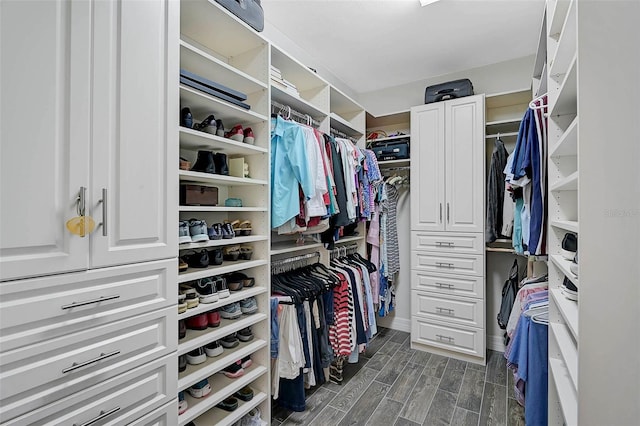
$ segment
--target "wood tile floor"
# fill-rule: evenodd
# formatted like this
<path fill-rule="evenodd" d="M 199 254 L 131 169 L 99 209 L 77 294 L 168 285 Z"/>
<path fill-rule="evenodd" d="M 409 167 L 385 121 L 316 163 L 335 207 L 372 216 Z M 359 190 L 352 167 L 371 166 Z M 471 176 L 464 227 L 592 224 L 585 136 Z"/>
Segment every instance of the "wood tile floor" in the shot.
<path fill-rule="evenodd" d="M 410 346 L 409 333 L 382 328 L 361 357 L 359 363 L 345 365 L 343 385 L 328 383 L 309 390 L 307 394 L 307 408 L 305 412 L 292 412 L 281 408 L 274 404 L 272 410 L 272 426 L 287 425 L 337 426 L 355 425 L 390 426 L 443 425 L 484 425 L 524 426 L 524 409 L 514 400 L 512 375 L 508 372 L 504 358 L 501 353 L 489 351 L 487 365 L 481 366 L 433 354 L 412 350 Z"/>

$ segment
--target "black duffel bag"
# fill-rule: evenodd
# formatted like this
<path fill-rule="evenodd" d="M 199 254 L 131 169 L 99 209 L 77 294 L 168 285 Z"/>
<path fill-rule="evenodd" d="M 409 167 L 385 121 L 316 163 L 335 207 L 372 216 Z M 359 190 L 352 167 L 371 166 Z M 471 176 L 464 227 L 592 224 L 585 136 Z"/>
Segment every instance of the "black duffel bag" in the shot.
<path fill-rule="evenodd" d="M 468 79 L 461 79 L 426 87 L 425 93 L 425 104 L 443 101 L 472 95 L 474 94 L 472 82 Z"/>
<path fill-rule="evenodd" d="M 260 32 L 264 30 L 264 14 L 260 0 L 215 0 L 217 2 L 257 31 Z"/>

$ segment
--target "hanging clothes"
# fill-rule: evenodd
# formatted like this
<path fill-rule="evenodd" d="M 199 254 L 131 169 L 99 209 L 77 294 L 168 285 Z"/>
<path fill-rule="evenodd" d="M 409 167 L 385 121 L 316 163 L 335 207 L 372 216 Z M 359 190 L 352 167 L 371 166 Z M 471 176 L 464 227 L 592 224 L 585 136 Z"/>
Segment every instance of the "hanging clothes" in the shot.
<path fill-rule="evenodd" d="M 503 172 L 507 162 L 508 153 L 501 139 L 497 138 L 495 142 L 491 158 L 490 166 L 487 185 L 487 207 L 485 233 L 486 243 L 491 243 L 502 236 L 503 220 L 503 213 L 505 189 L 505 182 Z"/>

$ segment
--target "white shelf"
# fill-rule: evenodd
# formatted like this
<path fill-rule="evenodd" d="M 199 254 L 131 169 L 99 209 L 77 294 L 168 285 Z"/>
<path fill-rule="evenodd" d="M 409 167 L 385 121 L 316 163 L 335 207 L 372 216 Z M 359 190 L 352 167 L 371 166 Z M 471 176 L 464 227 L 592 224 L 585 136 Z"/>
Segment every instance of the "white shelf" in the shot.
<path fill-rule="evenodd" d="M 365 134 L 360 130 L 356 129 L 352 124 L 337 114 L 332 112 L 330 115 L 330 125 L 331 127 L 348 135 L 348 136 L 359 137 L 363 136 Z"/>
<path fill-rule="evenodd" d="M 516 90 L 485 95 L 485 109 L 494 109 L 524 104 L 528 104 L 531 99 L 530 89 L 526 88 Z"/>
<path fill-rule="evenodd" d="M 335 241 L 335 244 L 343 244 L 357 242 L 361 241 L 365 239 L 365 235 L 360 235 L 356 236 L 341 237 L 338 241 Z"/>
<path fill-rule="evenodd" d="M 579 232 L 579 225 L 577 221 L 567 221 L 557 220 L 553 220 L 550 222 L 551 226 L 552 226 L 572 232 L 577 233 Z"/>
<path fill-rule="evenodd" d="M 236 207 L 214 206 L 179 206 L 179 211 L 182 212 L 265 212 L 269 210 L 264 207 Z"/>
<path fill-rule="evenodd" d="M 354 113 L 366 112 L 363 107 L 354 101 L 348 96 L 340 90 L 333 86 L 330 86 L 330 111 L 341 115 L 350 115 Z"/>
<path fill-rule="evenodd" d="M 298 112 L 309 115 L 316 120 L 321 120 L 328 115 L 328 112 L 319 108 L 302 98 L 294 95 L 283 90 L 274 85 L 271 85 L 271 99 L 290 107 Z"/>
<path fill-rule="evenodd" d="M 188 250 L 198 250 L 204 248 L 225 246 L 229 245 L 242 244 L 261 241 L 267 241 L 269 237 L 261 235 L 251 235 L 247 236 L 242 236 L 236 237 L 229 239 L 209 240 L 204 242 L 194 243 L 187 243 L 179 245 L 179 251 Z M 192 268 L 193 270 L 198 268 Z"/>
<path fill-rule="evenodd" d="M 569 280 L 573 282 L 574 285 L 579 288 L 579 280 L 577 276 L 573 274 L 570 270 L 571 261 L 565 259 L 560 255 L 555 254 L 550 256 L 552 263 L 556 265 Z"/>
<path fill-rule="evenodd" d="M 267 341 L 255 338 L 249 342 L 242 342 L 234 348 L 229 349 L 225 348 L 223 353 L 219 356 L 215 357 L 208 357 L 204 363 L 197 365 L 188 364 L 185 371 L 179 373 L 178 384 L 178 390 L 181 391 L 202 380 L 218 372 L 227 366 L 242 358 L 249 355 L 262 348 L 267 346 Z"/>
<path fill-rule="evenodd" d="M 550 186 L 550 191 L 554 192 L 565 191 L 576 191 L 578 188 L 578 170 L 565 178 L 560 180 L 554 184 Z"/>
<path fill-rule="evenodd" d="M 383 169 L 389 167 L 397 167 L 410 166 L 410 159 L 401 159 L 397 160 L 393 160 L 379 161 L 378 164 L 380 169 Z"/>
<path fill-rule="evenodd" d="M 197 307 L 189 309 L 183 313 L 178 314 L 178 320 L 182 320 L 219 308 L 246 298 L 259 295 L 267 291 L 265 287 L 253 285 L 255 286 L 248 288 L 244 288 L 240 291 L 231 291 L 229 297 L 224 298 L 220 298 L 218 302 L 212 303 L 200 303 Z"/>
<path fill-rule="evenodd" d="M 562 359 L 569 373 L 574 389 L 577 389 L 578 369 L 578 358 L 576 345 L 569 333 L 565 325 L 551 322 L 549 324 L 552 334 L 561 352 Z M 549 357 L 555 358 L 550 353 Z"/>
<path fill-rule="evenodd" d="M 300 92 L 305 92 L 314 89 L 324 89 L 329 87 L 329 84 L 320 76 L 312 71 L 306 66 L 288 54 L 278 47 L 272 44 L 271 47 L 271 65 L 279 69 L 283 78 L 293 83 Z"/>
<path fill-rule="evenodd" d="M 550 157 L 575 156 L 577 155 L 577 132 L 578 118 L 576 117 L 565 131 L 558 141 L 552 148 L 549 153 Z"/>
<path fill-rule="evenodd" d="M 178 425 L 182 426 L 195 419 L 217 405 L 220 402 L 267 372 L 267 368 L 260 365 L 253 365 L 248 369 L 246 369 L 244 375 L 235 379 L 229 378 L 221 374 L 211 376 L 209 380 L 212 391 L 208 396 L 198 399 L 192 397 L 185 391 L 185 398 L 188 404 L 188 410 L 178 417 Z"/>
<path fill-rule="evenodd" d="M 578 306 L 577 302 L 566 299 L 562 294 L 562 290 L 559 288 L 555 288 L 549 290 L 554 302 L 557 307 L 574 339 L 578 341 Z"/>
<path fill-rule="evenodd" d="M 553 38 L 558 39 L 560 33 L 562 29 L 563 24 L 567 15 L 567 10 L 569 9 L 570 1 L 568 0 L 557 0 L 553 2 L 548 3 L 552 6 L 547 12 L 550 18 L 549 21 L 550 23 L 547 30 L 548 35 Z"/>
<path fill-rule="evenodd" d="M 180 101 L 181 107 L 189 107 L 194 118 L 204 118 L 210 114 L 214 114 L 217 118 L 222 119 L 227 127 L 231 127 L 239 122 L 244 126 L 250 124 L 263 122 L 267 120 L 267 116 L 255 112 L 250 109 L 248 110 L 232 104 L 223 100 L 182 84 L 180 84 Z"/>
<path fill-rule="evenodd" d="M 379 142 L 383 142 L 394 141 L 399 139 L 410 138 L 410 137 L 409 133 L 405 135 L 401 135 L 388 137 L 373 139 L 367 140 L 368 145 L 372 143 Z"/>
<path fill-rule="evenodd" d="M 552 116 L 559 116 L 571 114 L 574 115 L 577 113 L 577 60 L 574 55 L 569 71 L 566 75 L 558 91 L 557 97 L 553 105 L 551 106 L 549 114 Z"/>
<path fill-rule="evenodd" d="M 197 424 L 221 426 L 229 426 L 233 425 L 254 408 L 267 399 L 267 394 L 258 391 L 251 400 L 246 402 L 238 400 L 239 404 L 238 408 L 232 412 L 228 412 L 216 407 L 213 408 L 197 418 L 195 423 Z M 256 391 L 254 388 L 254 394 Z"/>
<path fill-rule="evenodd" d="M 231 156 L 248 155 L 263 154 L 268 152 L 267 148 L 235 141 L 230 139 L 213 135 L 200 131 L 183 127 L 179 127 L 179 133 L 180 145 L 181 149 L 200 150 L 209 150 L 224 153 Z"/>
<path fill-rule="evenodd" d="M 256 260 L 248 260 L 228 261 L 224 261 L 222 265 L 218 266 L 210 266 L 206 268 L 189 268 L 189 270 L 185 272 L 180 272 L 178 276 L 178 283 L 182 283 L 199 279 L 243 270 L 267 264 L 267 260 L 261 259 Z"/>
<path fill-rule="evenodd" d="M 212 328 L 208 328 L 204 330 L 194 330 L 188 329 L 185 337 L 179 340 L 177 355 L 182 355 L 207 344 L 220 339 L 228 335 L 255 324 L 266 319 L 267 315 L 263 313 L 256 313 L 249 315 L 244 314 L 239 318 L 234 320 L 222 319 L 219 327 Z"/>
<path fill-rule="evenodd" d="M 559 75 L 563 75 L 567 73 L 572 60 L 575 54 L 576 50 L 577 29 L 576 28 L 576 1 L 572 1 L 565 19 L 560 38 L 559 38 L 554 58 L 550 64 L 548 74 L 553 78 Z"/>
<path fill-rule="evenodd" d="M 321 249 L 324 247 L 322 243 L 318 243 L 312 242 L 301 245 L 297 245 L 295 241 L 283 241 L 281 242 L 272 242 L 271 246 L 270 255 L 272 256 L 285 254 L 289 254 L 301 252 L 313 249 Z"/>
<path fill-rule="evenodd" d="M 559 403 L 565 419 L 565 424 L 570 425 L 577 425 L 577 395 L 572 383 L 568 370 L 561 360 L 550 358 L 549 361 L 549 366 L 551 370 L 554 383 L 559 396 Z"/>
<path fill-rule="evenodd" d="M 227 186 L 244 185 L 268 185 L 268 181 L 264 180 L 245 178 L 215 174 L 190 171 L 180 170 L 179 173 L 179 177 L 180 181 L 206 183 L 214 185 L 223 185 Z"/>
<path fill-rule="evenodd" d="M 486 127 L 492 126 L 496 126 L 508 124 L 515 124 L 519 125 L 521 121 L 522 117 L 519 118 L 509 119 L 490 121 L 486 122 Z"/>

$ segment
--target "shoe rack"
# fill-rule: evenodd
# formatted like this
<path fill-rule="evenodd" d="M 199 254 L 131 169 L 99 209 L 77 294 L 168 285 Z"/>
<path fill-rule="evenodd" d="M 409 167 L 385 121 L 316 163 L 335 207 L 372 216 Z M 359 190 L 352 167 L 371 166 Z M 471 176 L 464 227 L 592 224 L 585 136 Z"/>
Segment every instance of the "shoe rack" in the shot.
<path fill-rule="evenodd" d="M 216 206 L 179 206 L 179 220 L 204 219 L 208 226 L 227 221 L 251 221 L 251 235 L 196 243 L 180 244 L 179 249 L 180 256 L 204 249 L 210 250 L 238 245 L 254 248 L 250 260 L 224 261 L 221 265 L 204 268 L 190 268 L 179 273 L 176 292 L 181 284 L 200 279 L 239 271 L 255 279 L 255 286 L 234 292 L 214 303 L 198 305 L 178 315 L 179 321 L 255 296 L 258 304 L 258 312 L 234 320 L 222 319 L 220 325 L 202 330 L 187 329 L 186 336 L 178 341 L 178 357 L 249 326 L 255 338 L 208 359 L 200 365 L 188 365 L 185 371 L 179 373 L 177 393 L 184 390 L 188 408 L 174 423 L 181 426 L 193 421 L 197 424 L 231 425 L 258 405 L 264 418 L 270 418 L 270 405 L 267 400 L 270 392 L 269 369 L 270 362 L 269 345 L 269 206 L 270 202 L 269 179 L 269 45 L 262 37 L 215 2 L 190 0 L 181 2 L 180 68 L 247 94 L 248 110 L 181 84 L 179 89 L 180 108 L 189 107 L 195 125 L 211 114 L 222 121 L 227 132 L 237 125 L 251 128 L 255 136 L 254 145 L 179 126 L 180 156 L 195 165 L 198 150 L 226 154 L 229 163 L 233 160 L 248 164 L 249 176 L 222 175 L 186 170 L 179 170 L 180 184 L 191 183 L 218 188 L 218 202 Z M 238 399 L 239 407 L 230 413 L 215 406 L 247 385 L 254 390 L 254 398 L 247 402 Z M 228 378 L 220 372 L 226 367 L 249 354 L 253 363 L 239 378 Z M 186 389 L 204 379 L 208 379 L 212 392 L 203 398 L 193 398 Z M 225 207 L 225 201 L 228 197 L 242 199 L 242 207 Z M 176 123 L 181 113 L 176 111 Z"/>

